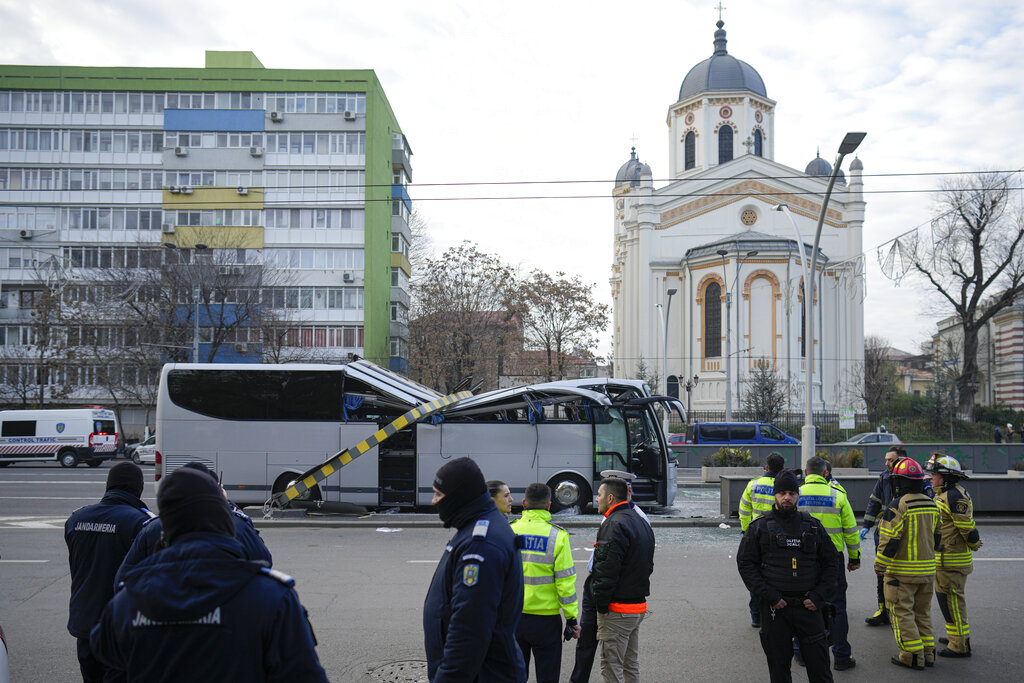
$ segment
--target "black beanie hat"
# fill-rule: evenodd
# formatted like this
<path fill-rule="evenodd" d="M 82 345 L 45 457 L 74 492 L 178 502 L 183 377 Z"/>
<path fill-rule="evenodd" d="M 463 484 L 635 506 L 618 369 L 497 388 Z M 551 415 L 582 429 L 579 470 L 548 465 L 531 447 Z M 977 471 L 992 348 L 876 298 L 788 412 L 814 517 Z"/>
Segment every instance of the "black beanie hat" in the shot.
<path fill-rule="evenodd" d="M 182 467 L 196 470 L 210 476 L 220 487 L 220 482 L 217 475 L 204 464 L 204 463 L 196 461 L 185 463 Z"/>
<path fill-rule="evenodd" d="M 216 481 L 197 469 L 184 467 L 171 473 L 161 482 L 157 495 L 159 514 L 166 542 L 171 545 L 179 535 L 194 532 L 211 532 L 235 536 L 234 523 L 228 503 Z"/>
<path fill-rule="evenodd" d="M 115 489 L 127 492 L 137 497 L 141 497 L 144 486 L 144 477 L 141 468 L 131 462 L 122 462 L 113 466 L 108 473 L 106 485 L 106 490 Z"/>
<path fill-rule="evenodd" d="M 485 480 L 481 471 L 475 461 L 468 457 L 464 457 L 455 459 L 441 467 L 437 472 L 434 479 L 433 486 L 445 496 L 438 504 L 439 515 L 442 521 L 447 525 L 457 511 L 464 506 L 487 492 Z"/>
<path fill-rule="evenodd" d="M 777 493 L 787 491 L 799 493 L 799 488 L 796 476 L 791 470 L 783 470 L 774 478 L 774 492 Z"/>

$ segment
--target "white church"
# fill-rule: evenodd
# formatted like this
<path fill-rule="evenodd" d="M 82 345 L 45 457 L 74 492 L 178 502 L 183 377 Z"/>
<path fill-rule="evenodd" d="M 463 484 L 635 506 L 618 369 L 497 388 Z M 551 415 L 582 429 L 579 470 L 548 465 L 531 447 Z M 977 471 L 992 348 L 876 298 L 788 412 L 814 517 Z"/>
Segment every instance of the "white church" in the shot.
<path fill-rule="evenodd" d="M 714 36 L 714 54 L 689 70 L 667 115 L 671 182 L 655 189 L 650 167 L 638 159 L 635 150 L 617 173 L 614 192 L 614 261 L 612 269 L 614 376 L 636 377 L 641 363 L 660 379 L 656 391 L 678 396 L 694 410 L 724 411 L 728 392 L 734 414 L 742 409 L 742 394 L 751 372 L 765 366 L 790 385 L 791 411 L 803 411 L 807 361 L 804 351 L 804 281 L 801 251 L 809 264 L 815 230 L 832 167 L 826 160 L 816 156 L 802 172 L 775 162 L 775 105 L 756 69 L 727 53 L 725 24 L 719 19 Z M 861 381 L 864 344 L 862 232 L 865 212 L 861 161 L 855 157 L 849 165 L 849 177 L 839 176 L 827 206 L 819 247 L 814 298 L 812 400 L 815 411 L 859 407 L 855 386 Z M 778 207 L 787 205 L 793 222 Z"/>

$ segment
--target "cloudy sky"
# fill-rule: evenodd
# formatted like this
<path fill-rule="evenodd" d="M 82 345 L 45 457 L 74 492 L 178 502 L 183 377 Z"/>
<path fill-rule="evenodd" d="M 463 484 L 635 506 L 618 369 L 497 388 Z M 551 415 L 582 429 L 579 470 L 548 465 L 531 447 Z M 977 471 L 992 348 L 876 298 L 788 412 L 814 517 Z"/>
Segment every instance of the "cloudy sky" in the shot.
<path fill-rule="evenodd" d="M 689 67 L 711 55 L 717 11 L 712 0 L 609 2 L 605 0 L 503 3 L 468 1 L 342 3 L 337 1 L 113 0 L 0 0 L 0 63 L 201 67 L 206 49 L 252 50 L 268 68 L 371 68 L 376 71 L 414 151 L 414 198 L 429 223 L 435 251 L 467 239 L 523 268 L 580 274 L 606 302 L 612 256 L 610 183 L 633 143 L 661 185 L 668 174 L 666 114 Z M 1020 46 L 1024 44 L 1024 3 L 1011 0 L 876 0 L 866 3 L 826 3 L 807 0 L 723 0 L 729 52 L 756 67 L 776 102 L 776 161 L 802 170 L 818 148 L 831 159 L 846 130 L 868 131 L 861 149 L 868 211 L 863 243 L 869 262 L 865 328 L 910 351 L 935 328 L 925 285 L 908 279 L 896 287 L 879 273 L 876 247 L 909 230 L 929 224 L 932 191 L 944 176 L 924 174 L 983 169 L 1015 169 L 1024 166 L 1024 96 L 1020 83 Z"/>

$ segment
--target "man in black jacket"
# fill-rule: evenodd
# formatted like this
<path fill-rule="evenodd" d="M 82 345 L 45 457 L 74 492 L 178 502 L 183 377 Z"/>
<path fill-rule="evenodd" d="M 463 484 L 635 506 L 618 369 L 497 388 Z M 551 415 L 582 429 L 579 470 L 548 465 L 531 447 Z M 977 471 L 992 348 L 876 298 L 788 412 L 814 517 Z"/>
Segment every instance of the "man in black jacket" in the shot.
<path fill-rule="evenodd" d="M 598 511 L 606 517 L 598 531 L 591 581 L 597 613 L 597 636 L 601 646 L 601 669 L 604 682 L 639 683 L 639 627 L 647 611 L 646 598 L 650 592 L 650 577 L 653 572 L 653 560 L 655 541 L 652 529 L 628 504 L 628 484 L 622 479 L 611 477 L 602 480 L 597 497 Z"/>
<path fill-rule="evenodd" d="M 89 632 L 114 593 L 114 576 L 135 538 L 146 521 L 154 516 L 140 499 L 144 483 L 142 470 L 133 463 L 123 462 L 115 465 L 108 472 L 105 494 L 100 502 L 80 508 L 71 515 L 65 525 L 65 540 L 68 548 L 71 577 L 68 630 L 77 640 L 77 652 L 84 683 L 123 680 L 123 676 L 111 671 L 92 654 L 89 645 Z"/>
<path fill-rule="evenodd" d="M 836 581 L 838 559 L 835 547 L 819 521 L 807 513 L 798 511 L 799 489 L 795 475 L 786 469 L 776 477 L 774 485 L 775 504 L 771 511 L 754 520 L 741 538 L 737 559 L 739 572 L 748 590 L 760 599 L 761 623 L 760 637 L 773 683 L 791 681 L 792 641 L 794 636 L 798 639 L 810 682 L 831 681 L 826 626 L 821 612 Z"/>

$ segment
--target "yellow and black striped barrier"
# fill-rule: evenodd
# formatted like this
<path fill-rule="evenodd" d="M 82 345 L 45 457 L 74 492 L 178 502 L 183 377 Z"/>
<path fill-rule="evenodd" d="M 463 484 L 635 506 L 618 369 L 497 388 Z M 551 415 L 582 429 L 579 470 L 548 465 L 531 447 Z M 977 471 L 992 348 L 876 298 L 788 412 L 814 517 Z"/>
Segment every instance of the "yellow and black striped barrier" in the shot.
<path fill-rule="evenodd" d="M 332 474 L 403 429 L 435 413 L 444 408 L 449 407 L 473 395 L 472 391 L 463 391 L 448 395 L 431 402 L 417 406 L 394 420 L 363 441 L 334 455 L 325 462 L 310 469 L 298 476 L 291 486 L 271 497 L 265 506 L 265 512 L 274 507 L 283 507 L 324 480 Z"/>

